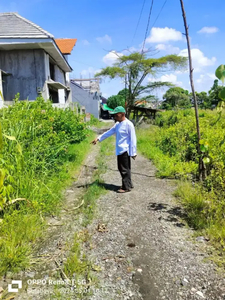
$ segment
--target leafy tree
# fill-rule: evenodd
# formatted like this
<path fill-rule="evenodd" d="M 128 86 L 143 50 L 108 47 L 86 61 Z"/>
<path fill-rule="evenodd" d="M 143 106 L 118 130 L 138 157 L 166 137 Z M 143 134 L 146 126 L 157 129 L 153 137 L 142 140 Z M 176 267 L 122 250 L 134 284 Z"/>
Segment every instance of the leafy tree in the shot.
<path fill-rule="evenodd" d="M 128 90 L 129 89 L 125 88 L 118 92 L 118 95 L 120 95 L 124 97 L 125 100 L 128 94 Z"/>
<path fill-rule="evenodd" d="M 207 93 L 207 92 L 199 92 L 194 93 L 196 94 L 197 103 L 199 107 L 199 108 L 204 109 L 210 109 L 211 107 L 211 102 L 208 94 Z M 194 94 L 190 93 L 191 101 L 194 106 L 194 102 L 193 95 Z"/>
<path fill-rule="evenodd" d="M 223 86 L 221 86 L 217 83 L 220 82 L 216 79 L 215 81 L 214 79 L 214 83 L 212 87 L 209 92 L 209 107 L 206 108 L 215 108 L 218 104 L 219 103 L 221 102 L 220 93 L 223 89 Z"/>
<path fill-rule="evenodd" d="M 98 73 L 94 76 L 103 76 L 108 77 L 112 79 L 117 78 L 124 78 L 127 88 L 128 92 L 126 96 L 126 109 L 128 117 L 136 99 L 142 98 L 143 94 L 148 95 L 155 89 L 165 86 L 172 86 L 172 84 L 168 82 L 149 82 L 146 84 L 142 84 L 148 75 L 155 75 L 159 72 L 166 69 L 166 68 L 171 67 L 174 69 L 180 68 L 186 66 L 187 58 L 174 55 L 168 55 L 163 57 L 157 58 L 149 58 L 146 53 L 134 52 L 128 55 L 119 55 L 117 60 L 112 67 L 108 67 L 104 68 Z"/>
<path fill-rule="evenodd" d="M 183 88 L 179 87 L 173 87 L 168 90 L 167 91 L 163 96 L 164 101 L 161 106 L 164 109 L 171 109 L 175 107 L 184 108 L 190 108 L 191 106 L 191 101 L 190 99 L 188 90 L 184 90 Z"/>
<path fill-rule="evenodd" d="M 117 94 L 119 95 L 114 95 L 108 98 L 107 102 L 107 106 L 113 109 L 117 107 L 118 106 L 123 106 L 125 109 L 125 97 L 121 95 Z"/>
<path fill-rule="evenodd" d="M 206 108 L 210 108 L 209 106 L 210 104 L 209 97 L 207 93 L 203 91 L 204 92 L 197 93 L 199 92 L 196 92 L 196 96 L 198 105 L 201 109 Z"/>

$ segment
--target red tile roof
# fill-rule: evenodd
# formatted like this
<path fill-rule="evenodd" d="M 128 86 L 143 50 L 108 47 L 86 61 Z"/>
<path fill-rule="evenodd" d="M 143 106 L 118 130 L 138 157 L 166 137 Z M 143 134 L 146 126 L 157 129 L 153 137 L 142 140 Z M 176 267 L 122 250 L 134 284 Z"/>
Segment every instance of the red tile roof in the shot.
<path fill-rule="evenodd" d="M 136 106 L 141 105 L 146 105 L 147 101 L 145 100 L 139 100 L 135 101 L 135 104 Z"/>
<path fill-rule="evenodd" d="M 77 39 L 55 39 L 55 41 L 60 50 L 63 54 L 71 54 L 71 52 L 77 41 Z"/>

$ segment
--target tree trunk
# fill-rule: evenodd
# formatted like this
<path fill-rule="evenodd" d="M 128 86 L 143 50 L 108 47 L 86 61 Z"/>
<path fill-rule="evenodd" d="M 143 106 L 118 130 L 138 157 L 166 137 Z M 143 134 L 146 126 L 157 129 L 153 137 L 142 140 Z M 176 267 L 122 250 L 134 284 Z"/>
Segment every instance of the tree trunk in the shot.
<path fill-rule="evenodd" d="M 186 37 L 188 50 L 189 62 L 190 82 L 194 100 L 195 112 L 196 123 L 197 135 L 198 142 L 197 147 L 199 159 L 199 165 L 198 172 L 199 180 L 204 180 L 206 176 L 206 170 L 203 162 L 202 155 L 200 148 L 200 138 L 201 140 L 200 128 L 199 123 L 198 106 L 195 91 L 193 77 L 193 70 L 192 63 L 191 50 L 189 36 L 187 23 L 185 11 L 184 7 L 183 0 L 180 0 L 183 18 L 185 30 L 185 35 Z"/>
<path fill-rule="evenodd" d="M 127 119 L 129 119 L 131 111 L 128 107 L 126 110 L 126 115 Z"/>

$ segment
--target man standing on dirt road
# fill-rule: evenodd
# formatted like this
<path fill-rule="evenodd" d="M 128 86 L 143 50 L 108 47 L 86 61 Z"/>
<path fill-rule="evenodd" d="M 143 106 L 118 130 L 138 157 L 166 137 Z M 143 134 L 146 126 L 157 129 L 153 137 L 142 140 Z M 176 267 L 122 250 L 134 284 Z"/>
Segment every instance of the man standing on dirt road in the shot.
<path fill-rule="evenodd" d="M 118 169 L 121 175 L 122 179 L 122 187 L 116 192 L 121 193 L 129 192 L 133 186 L 131 179 L 131 165 L 130 156 L 135 160 L 136 156 L 136 136 L 134 126 L 132 122 L 128 120 L 125 116 L 125 110 L 122 106 L 118 106 L 112 111 L 110 111 L 110 114 L 113 114 L 116 122 L 114 126 L 109 130 L 104 133 L 91 142 L 94 146 L 98 141 L 101 142 L 116 133 L 116 153 L 117 157 Z"/>

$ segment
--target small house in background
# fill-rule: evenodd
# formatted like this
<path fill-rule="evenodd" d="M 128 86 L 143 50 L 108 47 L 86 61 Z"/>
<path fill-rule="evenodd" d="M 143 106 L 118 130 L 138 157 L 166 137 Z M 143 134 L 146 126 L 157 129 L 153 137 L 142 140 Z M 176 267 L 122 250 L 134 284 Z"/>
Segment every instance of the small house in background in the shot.
<path fill-rule="evenodd" d="M 98 119 L 100 116 L 100 96 L 97 91 L 93 92 L 95 91 L 91 92 L 86 90 L 79 84 L 76 81 L 72 80 L 71 79 L 70 88 L 71 86 L 72 98 L 72 102 L 79 103 L 80 105 L 85 107 L 85 109 L 86 113 L 90 113 L 94 115 L 94 117 Z"/>
<path fill-rule="evenodd" d="M 71 83 L 72 99 L 73 102 L 78 102 L 80 105 L 85 106 L 86 112 L 87 113 L 89 113 L 93 114 L 95 118 L 97 118 L 101 117 L 101 104 L 100 83 L 100 78 L 90 78 L 86 79 L 71 79 Z"/>
<path fill-rule="evenodd" d="M 46 99 L 52 99 L 53 103 L 64 105 L 72 101 L 72 97 L 71 93 L 69 75 L 72 69 L 68 61 L 68 56 L 76 43 L 76 39 L 55 39 L 53 35 L 35 24 L 16 13 L 0 13 L 0 90 L 5 100 L 9 105 L 17 93 L 20 93 L 20 99 L 35 100 L 40 93 Z"/>

